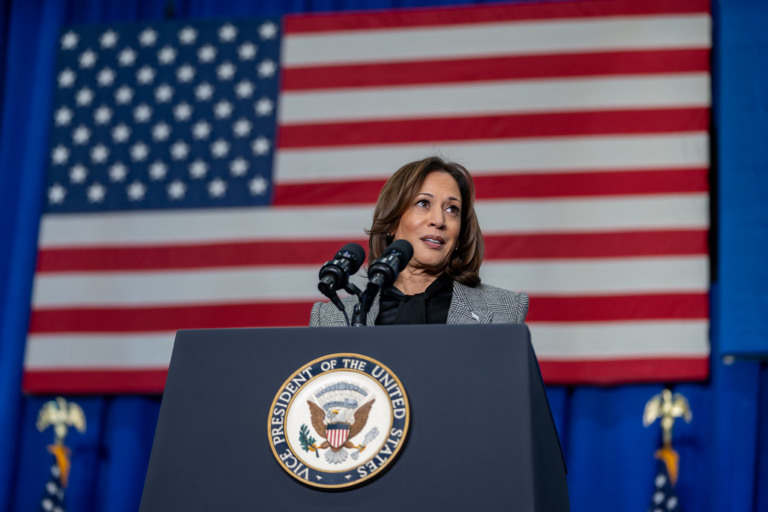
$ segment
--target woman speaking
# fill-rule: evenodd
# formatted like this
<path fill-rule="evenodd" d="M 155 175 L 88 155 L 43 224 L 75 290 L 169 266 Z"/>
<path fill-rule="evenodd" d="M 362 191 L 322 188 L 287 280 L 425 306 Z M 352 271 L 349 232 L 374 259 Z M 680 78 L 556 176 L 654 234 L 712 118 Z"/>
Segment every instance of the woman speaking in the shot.
<path fill-rule="evenodd" d="M 479 272 L 484 255 L 484 243 L 474 208 L 474 184 L 470 174 L 463 166 L 434 156 L 402 166 L 384 185 L 375 208 L 372 226 L 367 232 L 369 236 L 369 265 L 382 256 L 383 251 L 395 240 L 405 240 L 413 246 L 413 256 L 407 265 L 398 275 L 393 286 L 384 289 L 373 299 L 366 325 L 424 324 L 523 323 L 527 312 L 528 300 L 527 294 L 508 291 L 481 283 Z M 319 302 L 312 307 L 310 326 L 347 326 L 344 315 L 334 304 Z M 351 296 L 341 299 L 349 316 L 358 297 Z"/>

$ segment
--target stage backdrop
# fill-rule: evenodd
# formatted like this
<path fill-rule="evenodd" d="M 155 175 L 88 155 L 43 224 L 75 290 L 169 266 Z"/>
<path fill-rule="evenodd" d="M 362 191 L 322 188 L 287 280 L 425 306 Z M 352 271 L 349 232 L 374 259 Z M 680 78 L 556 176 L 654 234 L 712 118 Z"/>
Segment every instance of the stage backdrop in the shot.
<path fill-rule="evenodd" d="M 485 282 L 531 295 L 529 323 L 545 380 L 551 384 L 700 380 L 708 375 L 708 202 L 711 20 L 706 0 L 642 2 L 623 0 L 407 10 L 266 18 L 67 26 L 59 31 L 46 164 L 48 170 L 25 362 L 24 389 L 29 392 L 161 392 L 176 329 L 307 325 L 310 305 L 321 297 L 316 288 L 318 268 L 348 241 L 365 244 L 373 206 L 385 179 L 405 163 L 434 153 L 467 166 L 477 180 L 477 210 L 488 250 L 481 276 Z"/>
<path fill-rule="evenodd" d="M 20 388 L 41 203 L 48 196 L 45 175 L 50 159 L 54 84 L 58 84 L 57 56 L 62 28 L 132 22 L 161 24 L 168 15 L 177 20 L 236 20 L 295 12 L 364 9 L 456 3 L 449 0 L 325 0 L 307 1 L 179 0 L 165 3 L 152 0 L 16 0 L 0 4 L 0 63 L 3 93 L 0 132 L 0 251 L 1 314 L 0 335 L 0 508 L 20 512 L 39 508 L 50 466 L 50 433 L 39 434 L 34 427 L 38 409 L 50 396 L 22 396 Z M 674 443 L 682 458 L 677 489 L 682 507 L 689 510 L 749 512 L 768 509 L 768 428 L 768 370 L 757 363 L 739 360 L 728 366 L 713 356 L 708 381 L 675 386 L 689 398 L 694 414 L 693 422 L 675 427 Z M 662 388 L 657 384 L 635 384 L 612 387 L 582 386 L 548 386 L 548 395 L 568 463 L 572 510 L 647 510 L 654 487 L 655 462 L 651 456 L 661 441 L 657 430 L 642 428 L 640 412 L 647 399 Z M 73 469 L 67 494 L 69 511 L 137 511 L 159 403 L 159 396 L 102 396 L 72 397 L 85 408 L 89 427 L 85 435 L 72 434 L 68 442 L 73 450 Z M 718 133 L 728 133 L 729 151 L 721 152 L 720 163 L 726 172 L 719 181 L 731 183 L 733 195 L 740 192 L 746 207 L 757 211 L 763 204 L 754 188 L 761 180 L 736 180 L 729 174 L 747 171 L 736 165 L 721 164 L 741 150 L 755 150 L 754 166 L 768 165 L 756 149 L 739 145 L 757 134 L 746 133 L 752 122 L 763 123 L 765 114 L 759 92 L 747 95 L 725 94 L 735 90 L 758 90 L 757 85 L 767 83 L 764 76 L 766 6 L 759 0 L 713 1 L 715 119 Z M 732 337 L 733 327 L 721 321 L 718 306 L 731 299 L 715 282 L 711 312 L 713 351 Z M 730 284 L 751 290 L 768 289 L 761 273 L 721 272 L 723 276 L 737 281 Z M 756 262 L 744 237 L 742 250 L 731 253 L 730 266 Z M 742 113 L 738 120 L 722 113 L 734 108 Z M 646 9 L 647 2 L 638 0 L 638 9 Z M 765 238 L 756 230 L 755 242 Z"/>

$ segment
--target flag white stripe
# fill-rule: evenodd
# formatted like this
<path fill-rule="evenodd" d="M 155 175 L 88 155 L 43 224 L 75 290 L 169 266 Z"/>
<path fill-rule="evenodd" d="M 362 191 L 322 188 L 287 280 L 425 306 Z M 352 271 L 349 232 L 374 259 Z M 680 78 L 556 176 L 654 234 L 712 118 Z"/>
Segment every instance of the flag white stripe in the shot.
<path fill-rule="evenodd" d="M 304 66 L 461 58 L 488 56 L 559 53 L 565 54 L 578 52 L 647 49 L 705 48 L 710 46 L 711 19 L 707 14 L 668 15 L 620 17 L 492 23 L 344 32 L 327 32 L 316 34 L 288 33 L 284 41 L 282 60 L 286 68 Z"/>
<path fill-rule="evenodd" d="M 374 205 L 343 207 L 310 207 L 259 209 L 224 209 L 217 211 L 152 212 L 115 213 L 99 215 L 45 215 L 41 221 L 40 247 L 45 249 L 61 247 L 104 247 L 159 246 L 188 243 L 267 240 L 321 240 L 330 238 L 355 239 L 364 236 L 364 229 L 370 226 Z M 702 229 L 708 226 L 708 197 L 706 193 L 649 196 L 518 200 L 490 200 L 478 201 L 476 208 L 484 234 L 567 232 L 600 232 L 618 230 L 632 231 L 636 230 L 682 228 Z"/>
<path fill-rule="evenodd" d="M 655 321 L 608 323 L 534 323 L 529 325 L 535 350 L 540 361 L 554 360 L 605 359 L 643 357 L 706 357 L 708 353 L 708 322 L 704 320 L 682 321 Z M 171 332 L 127 334 L 112 333 L 94 334 L 90 333 L 29 335 L 24 367 L 29 370 L 118 368 L 123 369 L 139 369 L 166 368 L 170 359 L 175 333 Z"/>
<path fill-rule="evenodd" d="M 575 112 L 620 109 L 706 107 L 710 104 L 709 75 L 705 72 L 680 74 L 547 80 L 502 81 L 416 86 L 339 89 L 328 91 L 296 92 L 287 91 L 280 96 L 280 124 L 287 125 L 315 122 L 334 122 L 424 118 L 545 112 Z"/>
<path fill-rule="evenodd" d="M 34 285 L 33 304 L 35 308 L 185 305 L 248 302 L 310 301 L 323 299 L 316 288 L 318 267 L 314 265 L 259 267 L 152 272 L 102 272 L 86 274 L 40 274 Z M 680 257 L 626 258 L 595 260 L 490 261 L 483 265 L 481 276 L 487 282 L 505 288 L 535 294 L 578 295 L 619 294 L 672 291 L 683 292 L 702 292 L 708 289 L 708 260 L 706 256 Z M 363 287 L 365 278 L 360 273 L 353 280 Z"/>
<path fill-rule="evenodd" d="M 695 167 L 707 167 L 709 163 L 708 133 L 704 132 L 645 135 L 619 135 L 514 139 L 445 143 L 429 143 L 286 149 L 277 152 L 275 160 L 275 183 L 282 184 L 374 179 L 386 179 L 405 162 L 413 161 L 435 154 L 459 163 L 470 169 L 474 176 L 542 172 L 615 171 L 628 168 L 633 169 Z"/>
<path fill-rule="evenodd" d="M 529 326 L 535 351 L 539 360 L 558 360 L 563 361 L 585 359 L 599 360 L 604 359 L 643 357 L 707 357 L 709 353 L 708 332 L 709 326 L 707 320 L 676 321 L 653 321 L 609 323 L 535 323 Z"/>
<path fill-rule="evenodd" d="M 174 332 L 133 334 L 107 333 L 92 334 L 88 333 L 41 335 L 29 335 L 24 363 L 26 370 L 67 369 L 102 369 L 106 368 L 146 370 L 151 369 L 167 369 L 170 359 L 175 336 Z"/>

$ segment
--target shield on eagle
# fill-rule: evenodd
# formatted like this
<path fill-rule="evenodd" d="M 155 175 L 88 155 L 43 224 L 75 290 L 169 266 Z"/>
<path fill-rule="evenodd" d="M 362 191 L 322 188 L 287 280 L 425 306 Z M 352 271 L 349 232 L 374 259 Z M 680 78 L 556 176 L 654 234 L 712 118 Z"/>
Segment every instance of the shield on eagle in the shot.
<path fill-rule="evenodd" d="M 350 425 L 343 423 L 338 423 L 334 424 L 330 424 L 326 426 L 326 438 L 333 449 L 339 449 L 344 445 L 348 437 Z"/>

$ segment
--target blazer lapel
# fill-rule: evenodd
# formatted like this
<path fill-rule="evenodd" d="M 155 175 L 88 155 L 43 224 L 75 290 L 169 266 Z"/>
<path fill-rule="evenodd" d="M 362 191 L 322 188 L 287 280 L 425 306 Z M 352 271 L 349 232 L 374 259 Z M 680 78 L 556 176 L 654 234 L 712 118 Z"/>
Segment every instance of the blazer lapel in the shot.
<path fill-rule="evenodd" d="M 462 285 L 458 282 L 454 282 L 453 289 L 453 294 L 447 317 L 447 324 L 489 324 L 492 320 L 492 314 L 488 309 L 484 301 L 472 288 Z"/>

